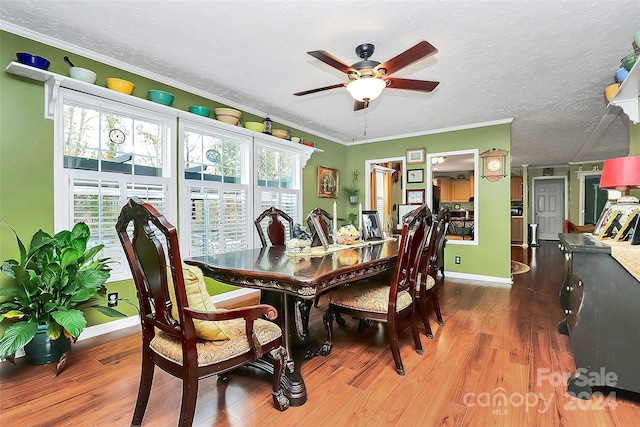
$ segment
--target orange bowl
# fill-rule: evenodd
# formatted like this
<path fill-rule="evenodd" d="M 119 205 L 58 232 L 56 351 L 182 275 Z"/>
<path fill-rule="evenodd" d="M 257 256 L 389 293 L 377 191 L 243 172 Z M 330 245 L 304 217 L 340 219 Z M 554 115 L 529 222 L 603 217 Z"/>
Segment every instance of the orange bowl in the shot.
<path fill-rule="evenodd" d="M 287 136 L 287 131 L 282 129 L 273 129 L 272 131 L 272 135 L 277 137 L 280 138 L 285 139 Z"/>
<path fill-rule="evenodd" d="M 616 94 L 618 90 L 620 85 L 617 83 L 609 85 L 605 89 L 605 97 L 608 102 L 609 102 L 613 99 Z"/>

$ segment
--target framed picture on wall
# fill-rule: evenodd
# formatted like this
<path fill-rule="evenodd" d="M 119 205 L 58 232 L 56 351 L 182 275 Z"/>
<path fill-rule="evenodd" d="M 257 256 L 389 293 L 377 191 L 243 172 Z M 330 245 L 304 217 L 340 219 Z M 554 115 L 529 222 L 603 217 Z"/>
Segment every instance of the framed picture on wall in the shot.
<path fill-rule="evenodd" d="M 412 190 L 407 190 L 406 195 L 407 195 L 406 199 L 408 204 L 423 204 L 424 202 L 425 194 L 425 190 L 423 189 L 410 189 Z"/>
<path fill-rule="evenodd" d="M 416 164 L 425 163 L 425 148 L 421 148 L 419 149 L 415 149 L 407 150 L 406 155 L 408 165 L 409 164 Z"/>
<path fill-rule="evenodd" d="M 424 182 L 424 170 L 422 169 L 413 169 L 407 171 L 407 182 L 410 183 L 420 183 Z"/>
<path fill-rule="evenodd" d="M 318 186 L 317 191 L 317 196 L 321 198 L 338 198 L 339 180 L 339 173 L 337 169 L 327 168 L 329 167 L 318 166 L 318 173 L 317 182 Z"/>

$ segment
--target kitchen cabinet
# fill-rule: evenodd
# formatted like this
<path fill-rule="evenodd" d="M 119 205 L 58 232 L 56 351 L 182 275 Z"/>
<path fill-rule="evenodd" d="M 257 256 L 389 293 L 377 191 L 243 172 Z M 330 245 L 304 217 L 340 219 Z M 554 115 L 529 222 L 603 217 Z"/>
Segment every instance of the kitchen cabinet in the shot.
<path fill-rule="evenodd" d="M 640 283 L 625 266 L 612 256 L 610 246 L 587 234 L 560 234 L 560 247 L 565 255 L 567 270 L 560 292 L 560 305 L 566 317 L 558 326 L 558 332 L 569 336 L 571 351 L 575 360 L 576 372 L 567 381 L 568 392 L 574 396 L 586 399 L 591 397 L 591 386 L 608 386 L 640 393 L 640 348 L 637 341 L 640 331 Z M 637 247 L 638 257 L 640 257 L 640 247 Z"/>
<path fill-rule="evenodd" d="M 523 242 L 523 217 L 520 216 L 516 217 L 511 216 L 511 243 L 522 244 Z"/>
<path fill-rule="evenodd" d="M 473 179 L 454 179 L 447 177 L 437 177 L 441 193 L 441 202 L 469 202 L 470 197 L 474 196 L 473 187 Z"/>
<path fill-rule="evenodd" d="M 523 202 L 523 181 L 522 176 L 512 176 L 511 179 L 510 195 L 511 193 L 510 200 L 514 201 Z"/>

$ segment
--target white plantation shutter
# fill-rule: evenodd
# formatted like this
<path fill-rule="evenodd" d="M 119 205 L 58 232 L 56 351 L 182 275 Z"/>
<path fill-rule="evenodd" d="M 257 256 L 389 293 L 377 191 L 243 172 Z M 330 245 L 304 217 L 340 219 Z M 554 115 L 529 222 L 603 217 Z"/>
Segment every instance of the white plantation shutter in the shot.
<path fill-rule="evenodd" d="M 169 192 L 166 184 L 135 183 L 123 176 L 113 176 L 109 179 L 103 176 L 112 174 L 81 171 L 69 171 L 69 187 L 67 192 L 72 195 L 72 201 L 70 214 L 72 223 L 85 222 L 89 227 L 91 234 L 89 246 L 103 244 L 105 249 L 98 255 L 102 258 L 110 258 L 114 261 L 111 265 L 111 278 L 115 280 L 130 277 L 130 271 L 115 229 L 120 210 L 129 197 L 135 196 L 149 203 L 162 213 L 166 213 L 166 204 L 165 195 Z"/>
<path fill-rule="evenodd" d="M 191 202 L 190 229 L 190 240 L 191 256 L 207 255 L 249 248 L 250 235 L 247 231 L 247 188 L 219 188 L 211 186 L 190 187 Z"/>

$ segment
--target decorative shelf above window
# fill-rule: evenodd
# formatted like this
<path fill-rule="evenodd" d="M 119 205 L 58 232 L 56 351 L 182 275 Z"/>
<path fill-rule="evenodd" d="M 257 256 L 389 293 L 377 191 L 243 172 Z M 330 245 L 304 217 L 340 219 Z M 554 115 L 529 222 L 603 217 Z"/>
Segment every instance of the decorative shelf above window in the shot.
<path fill-rule="evenodd" d="M 609 104 L 610 107 L 612 105 L 621 107 L 624 112 L 635 125 L 639 122 L 639 112 L 638 97 L 640 94 L 640 67 L 638 64 L 640 61 L 637 61 L 621 85 L 618 91 Z"/>
<path fill-rule="evenodd" d="M 185 119 L 210 125 L 270 142 L 289 150 L 296 151 L 302 154 L 302 167 L 304 167 L 311 156 L 315 151 L 324 152 L 321 149 L 260 133 L 238 126 L 231 125 L 214 119 L 201 116 L 134 96 L 121 93 L 110 89 L 85 82 L 66 76 L 29 66 L 13 61 L 5 68 L 8 73 L 20 76 L 44 83 L 44 118 L 52 120 L 54 116 L 54 112 L 60 87 L 69 89 L 141 108 L 174 116 L 181 119 Z"/>

